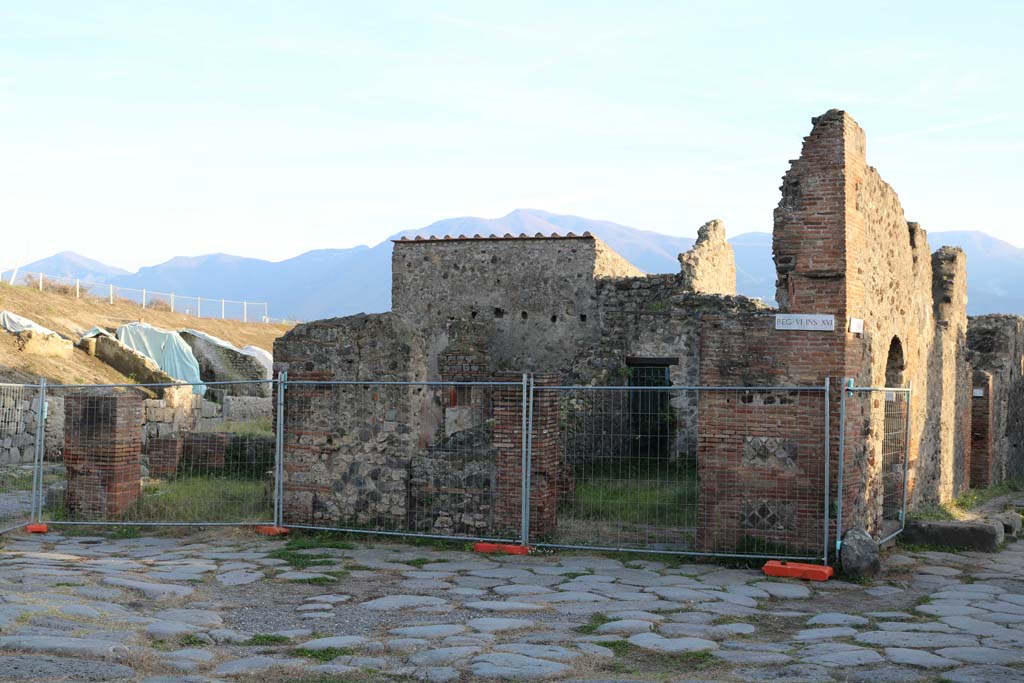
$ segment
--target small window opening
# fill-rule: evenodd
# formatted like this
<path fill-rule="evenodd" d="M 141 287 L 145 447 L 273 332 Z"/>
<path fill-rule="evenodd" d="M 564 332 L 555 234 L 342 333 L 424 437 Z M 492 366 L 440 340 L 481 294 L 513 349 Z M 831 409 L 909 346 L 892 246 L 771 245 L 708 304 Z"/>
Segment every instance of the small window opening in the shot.
<path fill-rule="evenodd" d="M 505 310 L 499 307 L 494 308 L 494 317 L 497 318 L 503 318 L 505 314 Z"/>
<path fill-rule="evenodd" d="M 552 323 L 557 323 L 558 317 L 558 316 L 553 314 L 552 316 L 551 314 L 550 321 Z"/>
<path fill-rule="evenodd" d="M 527 320 L 528 318 L 528 314 L 526 311 L 522 311 L 521 314 L 521 319 L 523 320 Z"/>

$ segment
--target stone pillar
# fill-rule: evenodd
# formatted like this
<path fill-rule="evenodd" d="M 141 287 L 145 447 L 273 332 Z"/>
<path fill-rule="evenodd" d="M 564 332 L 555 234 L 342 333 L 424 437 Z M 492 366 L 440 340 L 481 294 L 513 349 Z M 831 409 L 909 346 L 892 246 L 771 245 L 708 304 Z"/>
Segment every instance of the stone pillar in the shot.
<path fill-rule="evenodd" d="M 494 534 L 504 536 L 517 537 L 520 528 L 522 504 L 522 451 L 524 435 L 523 428 L 523 395 L 521 386 L 510 385 L 494 386 L 492 402 L 493 418 L 492 445 L 496 452 L 496 465 L 497 473 L 494 506 Z M 521 375 L 514 373 L 497 373 L 493 379 L 498 382 L 514 382 L 521 379 Z"/>
<path fill-rule="evenodd" d="M 142 398 L 134 394 L 120 393 L 107 395 L 73 394 L 65 397 L 65 446 L 64 455 L 67 472 L 67 511 L 74 517 L 99 521 L 120 518 L 140 496 L 141 455 Z"/>
<path fill-rule="evenodd" d="M 987 486 L 993 483 L 992 428 L 993 401 L 992 396 L 993 383 L 991 374 L 980 370 L 974 370 L 974 388 L 971 406 L 971 442 L 970 465 L 970 486 L 974 488 Z"/>

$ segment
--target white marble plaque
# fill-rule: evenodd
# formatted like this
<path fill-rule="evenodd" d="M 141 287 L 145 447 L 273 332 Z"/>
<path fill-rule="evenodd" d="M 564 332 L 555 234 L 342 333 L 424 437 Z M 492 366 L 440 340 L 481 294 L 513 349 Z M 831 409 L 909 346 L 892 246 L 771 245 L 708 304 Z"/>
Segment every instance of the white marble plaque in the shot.
<path fill-rule="evenodd" d="M 775 317 L 775 330 L 830 331 L 835 331 L 835 319 L 834 315 L 814 314 L 777 314 Z"/>

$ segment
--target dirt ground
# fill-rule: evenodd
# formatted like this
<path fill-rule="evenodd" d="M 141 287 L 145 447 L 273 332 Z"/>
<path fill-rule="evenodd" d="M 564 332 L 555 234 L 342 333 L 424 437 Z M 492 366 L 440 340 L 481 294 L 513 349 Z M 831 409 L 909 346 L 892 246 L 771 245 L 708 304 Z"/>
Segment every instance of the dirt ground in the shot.
<path fill-rule="evenodd" d="M 193 328 L 224 339 L 238 346 L 252 345 L 271 350 L 275 339 L 289 330 L 292 325 L 255 323 L 195 317 L 163 310 L 143 309 L 137 303 L 117 299 L 112 305 L 105 300 L 91 297 L 76 298 L 72 295 L 0 283 L 0 310 L 7 310 L 30 319 L 76 342 L 83 333 L 94 326 L 113 328 L 125 323 L 138 321 L 169 329 Z M 55 383 L 115 383 L 129 380 L 97 359 L 76 348 L 71 360 L 33 355 L 19 352 L 14 335 L 0 332 L 0 382 L 35 382 L 40 375 Z"/>

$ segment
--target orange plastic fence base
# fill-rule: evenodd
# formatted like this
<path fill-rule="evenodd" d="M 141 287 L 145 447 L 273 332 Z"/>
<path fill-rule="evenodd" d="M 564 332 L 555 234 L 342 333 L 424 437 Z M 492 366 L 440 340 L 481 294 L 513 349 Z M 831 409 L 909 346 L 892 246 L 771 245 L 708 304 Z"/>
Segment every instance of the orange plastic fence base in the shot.
<path fill-rule="evenodd" d="M 29 533 L 48 533 L 48 524 L 30 524 L 26 526 L 26 531 Z"/>
<path fill-rule="evenodd" d="M 769 576 L 796 578 L 814 581 L 826 581 L 834 576 L 834 571 L 832 567 L 819 565 L 773 560 L 766 563 L 763 568 L 763 572 Z"/>
<path fill-rule="evenodd" d="M 289 533 L 289 529 L 285 527 L 271 526 L 256 526 L 255 530 L 257 534 L 268 536 L 274 536 L 285 535 Z"/>
<path fill-rule="evenodd" d="M 514 555 L 525 555 L 530 553 L 529 547 L 520 545 L 489 543 L 475 543 L 473 547 L 474 551 L 482 553 L 500 553 Z"/>

